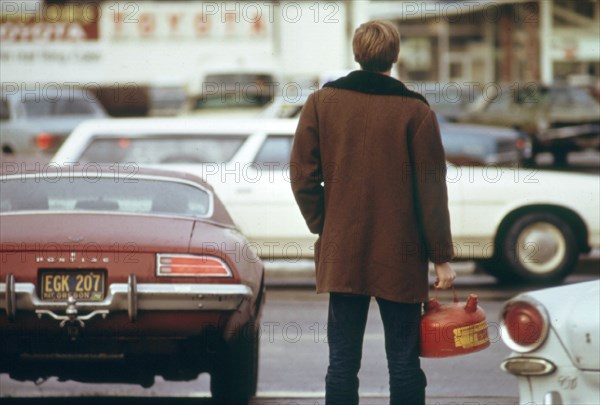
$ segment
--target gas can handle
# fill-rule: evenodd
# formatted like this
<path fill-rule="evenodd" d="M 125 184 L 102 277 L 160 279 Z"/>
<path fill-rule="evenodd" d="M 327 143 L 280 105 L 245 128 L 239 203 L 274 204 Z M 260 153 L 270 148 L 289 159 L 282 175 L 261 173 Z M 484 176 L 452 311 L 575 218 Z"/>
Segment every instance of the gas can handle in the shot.
<path fill-rule="evenodd" d="M 453 298 L 454 303 L 458 303 L 459 302 L 455 289 L 453 284 L 451 287 Z M 438 298 L 438 290 L 440 290 L 436 287 L 434 287 L 434 299 L 437 300 Z"/>

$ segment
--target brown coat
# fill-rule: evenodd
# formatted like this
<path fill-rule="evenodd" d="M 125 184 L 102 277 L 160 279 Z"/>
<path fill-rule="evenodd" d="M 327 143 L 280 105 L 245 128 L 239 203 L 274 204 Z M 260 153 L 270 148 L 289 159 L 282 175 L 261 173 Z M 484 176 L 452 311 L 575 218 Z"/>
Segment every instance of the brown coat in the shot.
<path fill-rule="evenodd" d="M 446 262 L 453 257 L 445 178 L 446 166 L 437 120 L 423 97 L 409 90 L 400 82 L 388 76 L 364 71 L 355 71 L 315 92 L 307 99 L 298 125 L 291 157 L 291 183 L 296 200 L 311 232 L 321 235 L 315 246 L 317 292 L 344 292 L 380 297 L 391 301 L 413 303 L 426 301 L 428 297 L 428 259 L 436 263 Z"/>

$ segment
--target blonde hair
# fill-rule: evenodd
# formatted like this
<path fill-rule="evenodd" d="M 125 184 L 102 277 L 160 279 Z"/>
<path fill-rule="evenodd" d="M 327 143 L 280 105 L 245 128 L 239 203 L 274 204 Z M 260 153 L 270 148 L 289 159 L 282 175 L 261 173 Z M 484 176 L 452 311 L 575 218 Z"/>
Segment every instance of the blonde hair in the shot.
<path fill-rule="evenodd" d="M 381 20 L 373 20 L 360 25 L 355 31 L 352 43 L 353 50 L 356 62 L 358 62 L 363 70 L 378 72 L 384 72 L 390 70 L 392 64 L 396 62 L 398 57 L 400 45 L 400 35 L 396 26 L 392 22 Z"/>

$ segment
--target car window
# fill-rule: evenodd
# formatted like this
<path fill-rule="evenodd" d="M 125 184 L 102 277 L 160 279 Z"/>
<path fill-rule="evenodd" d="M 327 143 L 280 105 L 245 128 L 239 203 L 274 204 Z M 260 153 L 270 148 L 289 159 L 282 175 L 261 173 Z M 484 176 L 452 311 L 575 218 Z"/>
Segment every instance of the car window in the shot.
<path fill-rule="evenodd" d="M 235 135 L 195 136 L 170 134 L 149 137 L 133 137 L 129 136 L 115 137 L 95 136 L 79 158 L 79 162 L 110 163 L 126 163 L 133 162 L 141 164 L 187 164 L 224 163 L 230 161 L 247 137 Z"/>
<path fill-rule="evenodd" d="M 225 73 L 221 74 L 210 74 L 206 76 L 202 84 L 204 93 L 193 102 L 192 109 L 201 109 L 242 108 L 261 107 L 267 104 L 273 99 L 275 82 L 273 76 L 269 74 L 239 73 Z"/>
<path fill-rule="evenodd" d="M 494 152 L 494 139 L 491 137 L 465 133 L 459 129 L 444 129 L 441 131 L 443 144 L 446 155 L 451 156 L 469 156 L 478 158 L 484 161 L 487 154 Z"/>
<path fill-rule="evenodd" d="M 285 135 L 269 135 L 261 147 L 253 162 L 262 167 L 269 167 L 275 169 L 282 169 L 289 164 L 293 137 Z"/>
<path fill-rule="evenodd" d="M 10 117 L 8 101 L 5 99 L 0 99 L 0 120 L 8 120 Z"/>
<path fill-rule="evenodd" d="M 519 105 L 519 107 L 534 108 L 548 103 L 550 96 L 548 89 L 544 87 L 540 87 L 535 85 L 523 85 L 515 94 L 515 103 Z"/>
<path fill-rule="evenodd" d="M 80 97 L 71 97 L 65 96 L 64 98 L 50 99 L 39 97 L 24 100 L 24 105 L 27 117 L 41 117 L 54 116 L 77 115 L 94 115 L 99 107 L 94 105 L 97 101 Z"/>
<path fill-rule="evenodd" d="M 554 98 L 554 93 L 553 96 L 553 106 L 568 107 L 584 107 L 591 108 L 595 107 L 598 103 L 592 96 L 588 90 L 583 88 L 572 88 L 568 89 L 561 89 L 561 91 L 556 93 L 561 94 L 561 97 Z"/>
<path fill-rule="evenodd" d="M 94 115 L 97 109 L 96 103 L 99 103 L 93 99 L 79 98 L 65 98 L 58 101 L 54 107 L 53 115 Z"/>
<path fill-rule="evenodd" d="M 114 176 L 100 177 L 81 177 L 65 176 L 55 181 L 39 181 L 39 177 L 24 177 L 17 180 L 2 180 L 2 192 L 0 196 L 0 213 L 26 211 L 86 211 L 119 212 L 150 214 L 176 214 L 194 216 L 206 216 L 210 208 L 210 195 L 207 191 L 179 182 L 132 178 L 116 180 Z"/>

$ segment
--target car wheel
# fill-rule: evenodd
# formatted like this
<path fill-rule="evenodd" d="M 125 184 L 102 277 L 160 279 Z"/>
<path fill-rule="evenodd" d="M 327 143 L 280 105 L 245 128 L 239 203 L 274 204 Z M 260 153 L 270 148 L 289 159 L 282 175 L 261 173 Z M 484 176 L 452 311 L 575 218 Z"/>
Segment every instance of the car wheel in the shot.
<path fill-rule="evenodd" d="M 211 379 L 210 384 L 213 401 L 217 404 L 238 405 L 247 405 L 248 401 L 256 394 L 258 377 L 259 343 L 258 329 L 254 325 L 248 332 L 244 334 L 234 342 L 226 344 L 217 364 L 215 364 L 211 373 Z"/>
<path fill-rule="evenodd" d="M 530 213 L 519 218 L 510 225 L 500 246 L 499 257 L 505 263 L 512 274 L 506 274 L 498 277 L 505 280 L 511 277 L 519 281 L 549 283 L 557 282 L 563 279 L 574 270 L 578 260 L 579 252 L 574 233 L 568 223 L 553 213 Z"/>

